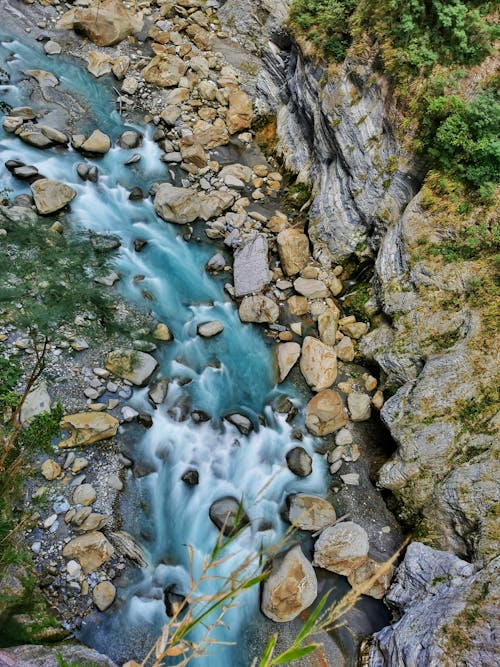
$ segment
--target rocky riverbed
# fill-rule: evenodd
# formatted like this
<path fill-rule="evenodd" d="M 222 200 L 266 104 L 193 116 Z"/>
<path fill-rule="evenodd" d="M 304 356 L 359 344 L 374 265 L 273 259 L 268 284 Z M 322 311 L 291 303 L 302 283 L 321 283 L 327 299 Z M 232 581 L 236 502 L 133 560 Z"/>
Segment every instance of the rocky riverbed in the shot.
<path fill-rule="evenodd" d="M 336 137 L 336 149 L 351 159 L 328 165 L 331 138 L 311 120 L 311 109 L 317 107 L 317 79 L 297 54 L 286 56 L 272 45 L 256 84 L 255 10 L 243 4 L 236 19 L 231 1 L 219 9 L 219 2 L 191 0 L 133 3 L 79 1 L 73 7 L 12 1 L 2 11 L 13 26 L 21 14 L 28 17 L 26 33 L 41 44 L 48 60 L 47 69 L 28 68 L 18 77 L 32 97 L 6 109 L 2 125 L 9 140 L 6 166 L 18 188 L 24 180 L 25 190 L 1 208 L 7 245 L 12 224 L 27 217 L 34 226 L 45 216 L 54 216 L 48 234 L 71 235 L 68 217 L 90 188 L 107 178 L 111 163 L 120 160 L 129 175 L 117 177 L 129 202 L 146 202 L 185 244 L 213 243 L 204 263 L 202 279 L 224 284 L 225 296 L 238 311 L 238 326 L 261 325 L 269 352 L 268 375 L 279 390 L 266 405 L 209 411 L 182 391 L 196 376 L 181 352 L 195 340 L 213 344 L 239 334 L 219 311 L 198 317 L 188 343 L 168 317 L 160 318 L 162 297 L 143 263 L 144 273 L 126 273 L 155 239 L 135 232 L 124 241 L 112 234 L 92 236 L 93 248 L 126 253 L 114 268 L 93 277 L 97 287 L 113 295 L 117 317 L 133 317 L 135 330 L 112 337 L 95 330 L 95 318 L 80 314 L 52 338 L 46 364 L 56 381 L 39 385 L 25 402 L 26 420 L 60 399 L 65 413 L 61 425 L 67 434 L 28 485 L 28 498 L 43 496 L 44 503 L 26 535 L 43 590 L 71 633 L 83 625 L 87 642 L 100 622 L 96 610 L 111 618 L 116 608 L 126 610 L 128 586 L 140 568 L 157 566 L 149 527 L 134 529 L 125 512 L 136 480 L 155 472 L 152 456 L 142 459 L 131 445 L 157 430 L 167 414 L 169 430 L 186 421 L 234 435 L 237 445 L 283 422 L 289 424 L 288 442 L 276 456 L 277 465 L 295 480 L 284 487 L 277 506 L 304 538 L 276 560 L 262 591 L 261 612 L 275 623 L 291 622 L 315 602 L 324 571 L 345 577 L 351 585 L 363 585 L 401 544 L 401 531 L 372 482 L 394 446 L 377 419 L 380 410 L 390 425 L 395 396 L 386 407 L 376 364 L 368 371 L 360 353 L 377 362 L 388 376 L 394 367 L 382 361 L 368 316 L 377 313 L 377 303 L 363 315 L 350 315 L 346 295 L 352 274 L 351 253 L 365 244 L 373 253 L 402 205 L 418 190 L 418 171 L 404 154 L 394 163 L 397 139 L 388 132 L 379 149 L 363 150 L 370 131 L 355 133 L 363 110 Z M 70 55 L 94 77 L 109 80 L 124 129 L 106 119 L 105 105 L 88 116 L 84 101 L 48 66 Z M 255 142 L 256 109 L 261 117 L 277 111 L 278 151 L 287 167 L 300 175 L 295 183 L 272 154 L 263 154 Z M 74 157 L 78 183 L 50 176 L 54 171 L 14 157 L 16 141 L 20 152 L 40 162 L 39 149 L 49 155 Z M 6 320 L 2 333 L 6 354 L 18 356 L 29 369 L 36 342 Z M 220 528 L 238 514 L 239 496 L 220 494 L 204 516 Z M 405 624 L 378 634 L 370 658 L 375 665 L 397 654 L 397 634 Z M 382 90 L 373 84 L 361 98 L 373 127 L 386 123 Z M 348 87 L 322 99 L 322 114 L 348 116 Z M 287 3 L 257 9 L 268 30 L 281 31 Z M 180 481 L 186 491 L 204 484 L 202 464 L 184 470 Z M 402 588 L 421 555 L 414 544 L 397 576 Z M 386 594 L 392 575 L 391 567 L 365 593 L 379 600 Z M 335 646 L 325 649 L 330 658 L 352 664 L 360 644 L 353 645 L 341 659 Z M 475 570 L 457 559 L 460 579 L 460 587 L 476 581 Z M 121 664 L 138 655 L 125 646 L 106 651 Z M 362 173 L 376 168 L 381 177 L 365 188 Z M 287 91 L 285 61 L 294 72 L 291 97 Z M 402 610 L 409 606 L 408 597 L 395 595 L 390 600 Z M 169 377 L 163 373 L 171 348 L 176 350 Z M 134 305 L 129 301 L 119 285 L 133 285 Z M 354 208 L 345 193 L 363 189 Z M 377 270 L 381 284 L 387 278 L 379 255 Z M 258 529 L 250 507 L 245 507 L 253 531 Z M 226 364 L 215 357 L 207 365 L 216 369 Z M 383 185 L 382 157 L 391 186 Z M 439 562 L 445 557 L 429 548 L 429 556 Z M 241 35 L 237 41 L 230 31 L 235 21 Z M 106 646 L 105 634 L 92 645 Z M 141 169 L 155 177 L 140 180 Z"/>

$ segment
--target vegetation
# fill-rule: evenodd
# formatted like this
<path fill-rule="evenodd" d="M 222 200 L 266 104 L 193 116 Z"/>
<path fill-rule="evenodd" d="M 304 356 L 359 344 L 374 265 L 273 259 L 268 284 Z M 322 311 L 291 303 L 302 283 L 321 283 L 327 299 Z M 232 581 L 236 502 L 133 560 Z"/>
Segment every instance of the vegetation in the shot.
<path fill-rule="evenodd" d="M 349 19 L 356 6 L 356 0 L 292 0 L 290 7 L 290 23 L 293 29 L 315 45 L 321 55 L 327 59 L 331 59 L 337 62 L 342 61 L 351 42 L 351 36 L 349 26 Z"/>

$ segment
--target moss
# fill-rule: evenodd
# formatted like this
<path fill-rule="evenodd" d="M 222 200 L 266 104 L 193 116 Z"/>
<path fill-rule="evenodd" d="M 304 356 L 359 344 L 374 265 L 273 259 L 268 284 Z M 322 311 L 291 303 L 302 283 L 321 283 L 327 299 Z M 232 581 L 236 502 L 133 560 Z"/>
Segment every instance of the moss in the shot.
<path fill-rule="evenodd" d="M 312 191 L 310 185 L 296 181 L 294 184 L 290 185 L 284 199 L 286 204 L 298 210 L 299 210 L 309 202 L 312 195 Z"/>

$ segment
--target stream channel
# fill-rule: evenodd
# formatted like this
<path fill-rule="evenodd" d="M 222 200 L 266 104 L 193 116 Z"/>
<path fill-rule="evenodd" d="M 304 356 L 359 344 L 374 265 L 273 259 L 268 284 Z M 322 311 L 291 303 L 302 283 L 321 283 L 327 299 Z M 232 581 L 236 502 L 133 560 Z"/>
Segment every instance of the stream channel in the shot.
<path fill-rule="evenodd" d="M 119 508 L 123 529 L 131 533 L 144 550 L 148 567 L 131 569 L 113 607 L 106 613 L 95 612 L 87 616 L 77 636 L 118 662 L 145 655 L 167 619 L 163 597 L 164 587 L 173 585 L 178 593 L 187 593 L 189 558 L 187 544 L 193 547 L 194 571 L 199 572 L 204 556 L 212 550 L 219 533 L 207 516 L 212 502 L 226 495 L 242 499 L 251 524 L 228 549 L 235 555 L 219 568 L 218 575 L 225 576 L 250 553 L 276 543 L 288 527 L 280 514 L 289 493 L 306 492 L 324 495 L 331 481 L 324 455 L 318 452 L 320 442 L 307 434 L 299 413 L 292 426 L 270 406 L 282 394 L 301 407 L 310 397 L 304 383 L 288 381 L 277 387 L 273 368 L 273 342 L 258 326 L 241 324 L 236 307 L 224 291 L 223 280 L 209 276 L 203 266 L 218 248 L 200 239 L 201 230 L 196 228 L 191 243 L 182 239 L 182 227 L 163 222 L 155 215 L 151 200 L 129 201 L 129 190 L 137 185 L 145 192 L 158 180 L 182 184 L 182 172 L 172 173 L 160 160 L 161 151 L 151 138 L 151 126 L 125 125 L 116 110 L 110 78 L 94 79 L 77 60 L 66 57 L 48 58 L 36 42 L 13 40 L 3 35 L 0 48 L 3 67 L 10 77 L 0 87 L 3 101 L 12 106 L 29 105 L 22 70 L 33 68 L 48 70 L 60 79 L 58 90 L 66 90 L 89 110 L 78 131 L 89 132 L 97 127 L 115 139 L 126 129 L 135 129 L 145 134 L 141 147 L 128 151 L 114 146 L 103 158 L 87 160 L 99 168 L 98 184 L 80 181 L 75 168 L 83 157 L 70 147 L 44 151 L 30 146 L 0 129 L 1 163 L 14 158 L 36 166 L 45 177 L 69 183 L 78 193 L 65 220 L 74 229 L 115 235 L 121 242 L 112 267 L 122 276 L 118 288 L 127 300 L 144 308 L 144 288 L 154 297 L 148 305 L 157 321 L 167 322 L 175 341 L 158 347 L 155 355 L 160 364 L 158 375 L 171 379 L 166 403 L 154 412 L 153 428 L 128 431 L 124 452 L 148 472 L 139 478 L 129 471 Z M 220 631 L 219 637 L 238 643 L 232 647 L 220 647 L 198 662 L 205 667 L 249 667 L 253 657 L 261 655 L 267 637 L 273 631 L 294 632 L 301 622 L 277 626 L 266 620 L 259 611 L 259 595 L 257 589 L 247 592 L 225 618 L 228 628 Z M 349 617 L 350 628 L 366 634 L 386 625 L 389 615 L 382 603 L 364 597 Z M 299 444 L 313 457 L 313 473 L 305 478 L 296 477 L 285 465 L 285 452 Z M 348 627 L 333 633 L 347 664 L 354 664 L 356 646 Z M 234 411 L 250 417 L 255 430 L 246 437 L 221 417 Z M 224 322 L 224 332 L 213 339 L 197 336 L 197 324 L 214 319 Z M 335 586 L 335 598 L 349 589 L 344 578 L 318 572 L 321 590 Z M 10 188 L 14 195 L 29 191 L 26 184 L 16 180 L 2 168 L 0 188 Z M 137 409 L 151 412 L 146 389 L 136 389 L 129 403 Z M 198 469 L 200 483 L 192 488 L 180 480 L 182 474 L 190 468 Z M 196 408 L 211 416 L 208 422 L 195 424 L 188 413 Z M 227 150 L 214 159 L 229 163 L 243 160 L 235 151 Z M 148 242 L 141 254 L 134 251 L 133 242 L 138 237 Z M 122 166 L 134 151 L 142 155 L 136 165 Z M 307 555 L 312 553 L 310 538 L 298 536 Z M 293 440 L 292 430 L 302 430 L 303 441 Z M 202 592 L 215 591 L 216 582 L 208 582 Z M 189 401 L 187 415 L 178 405 Z M 138 273 L 145 277 L 139 284 L 134 278 Z"/>

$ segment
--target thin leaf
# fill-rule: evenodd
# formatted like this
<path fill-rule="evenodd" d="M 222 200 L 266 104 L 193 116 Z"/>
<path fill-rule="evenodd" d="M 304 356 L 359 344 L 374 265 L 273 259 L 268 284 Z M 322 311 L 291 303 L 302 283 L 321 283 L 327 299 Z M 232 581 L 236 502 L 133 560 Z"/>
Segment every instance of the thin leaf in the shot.
<path fill-rule="evenodd" d="M 275 633 L 270 638 L 267 646 L 261 661 L 258 667 L 267 667 L 274 651 L 275 646 L 277 641 L 278 635 L 279 634 Z"/>
<path fill-rule="evenodd" d="M 302 642 L 310 633 L 316 621 L 327 602 L 330 592 L 329 590 L 321 599 L 316 607 L 305 622 L 297 636 L 294 642 L 294 646 L 299 646 Z"/>
<path fill-rule="evenodd" d="M 312 644 L 304 647 L 293 648 L 289 649 L 283 653 L 272 660 L 271 665 L 281 665 L 286 664 L 304 657 L 312 653 L 318 649 L 322 644 Z"/>

